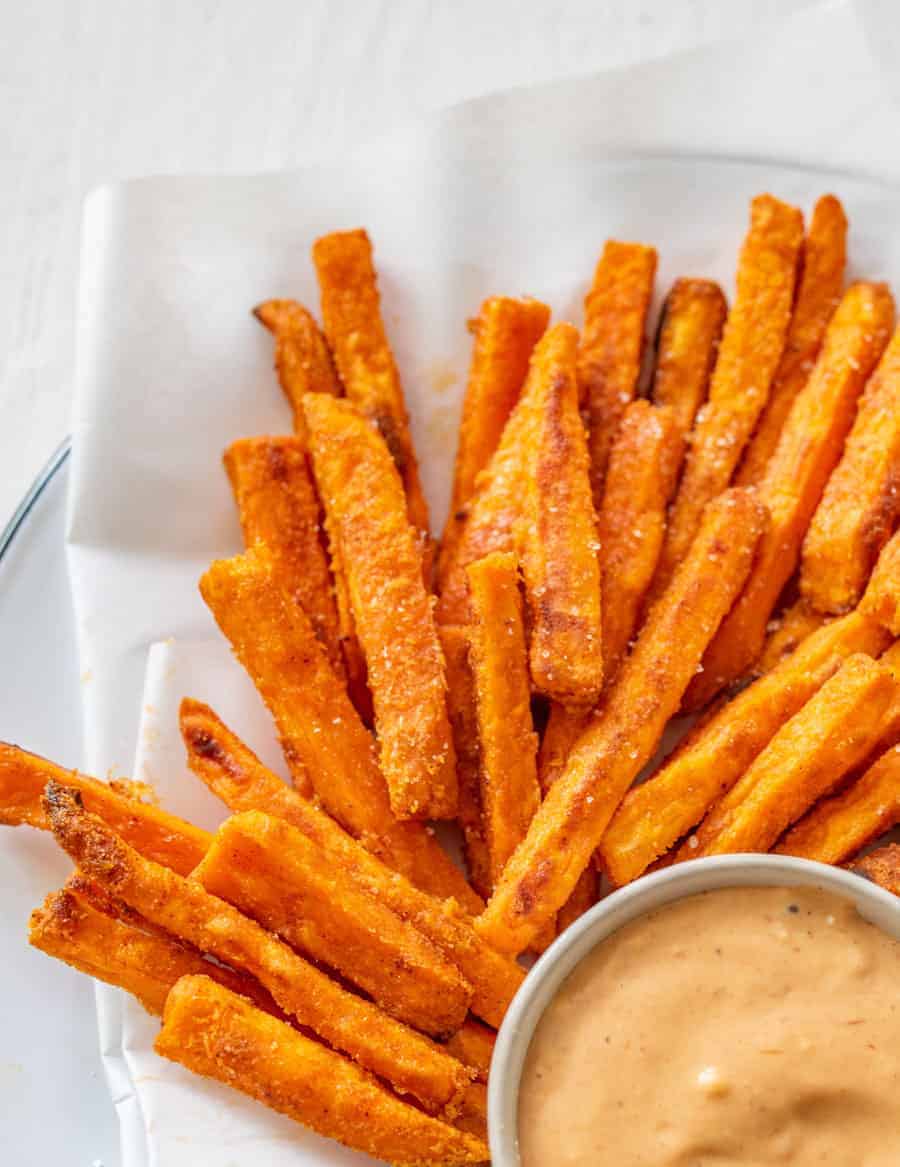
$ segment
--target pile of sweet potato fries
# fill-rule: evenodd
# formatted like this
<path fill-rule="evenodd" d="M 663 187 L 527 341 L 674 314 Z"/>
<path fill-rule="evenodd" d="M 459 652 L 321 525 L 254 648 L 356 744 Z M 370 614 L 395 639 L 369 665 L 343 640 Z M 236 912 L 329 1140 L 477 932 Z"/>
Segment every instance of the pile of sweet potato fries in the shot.
<path fill-rule="evenodd" d="M 608 241 L 597 265 L 580 333 L 535 299 L 488 298 L 476 319 L 449 516 L 441 541 L 433 542 L 397 366 L 385 334 L 370 242 L 362 230 L 327 235 L 314 245 L 323 327 L 297 302 L 273 299 L 255 310 L 274 338 L 277 376 L 294 412 L 292 435 L 239 439 L 224 454 L 247 550 L 212 564 L 199 583 L 204 600 L 272 714 L 293 782 L 286 786 L 200 700 L 184 698 L 180 723 L 190 769 L 232 813 L 212 836 L 131 792 L 61 768 L 11 745 L 0 745 L 0 822 L 49 828 L 76 865 L 71 880 L 32 915 L 31 944 L 134 995 L 162 1020 L 158 1053 L 239 1089 L 321 1133 L 397 1165 L 486 1162 L 485 1089 L 494 1032 L 525 974 L 515 957 L 541 949 L 598 898 L 598 872 L 618 887 L 659 866 L 726 852 L 771 851 L 846 864 L 900 894 L 900 847 L 858 855 L 900 820 L 900 480 L 900 342 L 890 290 L 878 282 L 844 285 L 847 220 L 836 197 L 820 198 L 806 228 L 800 211 L 766 194 L 753 200 L 731 307 L 713 281 L 681 278 L 667 294 L 645 393 L 641 376 L 657 254 L 650 246 Z M 430 820 L 456 820 L 462 831 L 467 877 L 436 841 Z M 686 736 L 639 786 L 673 717 L 700 712 Z"/>

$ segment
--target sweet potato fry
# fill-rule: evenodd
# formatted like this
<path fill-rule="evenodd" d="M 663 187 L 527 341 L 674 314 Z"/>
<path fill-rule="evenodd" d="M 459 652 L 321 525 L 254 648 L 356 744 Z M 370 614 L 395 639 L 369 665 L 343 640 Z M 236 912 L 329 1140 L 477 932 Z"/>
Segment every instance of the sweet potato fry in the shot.
<path fill-rule="evenodd" d="M 476 1070 L 480 1081 L 486 1082 L 487 1079 L 496 1038 L 495 1031 L 470 1017 L 446 1042 L 446 1047 L 451 1054 L 464 1064 Z"/>
<path fill-rule="evenodd" d="M 585 430 L 578 411 L 576 373 L 577 333 L 571 325 L 557 324 L 546 333 L 536 349 L 521 407 L 528 418 L 529 439 L 523 446 L 523 473 L 521 509 L 514 532 L 523 574 L 530 618 L 530 666 L 532 683 L 538 691 L 562 703 L 589 706 L 598 698 L 603 675 L 600 617 L 601 603 L 596 524 L 592 501 Z"/>
<path fill-rule="evenodd" d="M 598 536 L 601 549 L 603 610 L 602 649 L 605 686 L 611 685 L 638 625 L 640 610 L 654 573 L 665 533 L 666 513 L 681 455 L 683 437 L 672 410 L 639 400 L 628 405 L 610 454 L 602 504 L 598 517 Z"/>
<path fill-rule="evenodd" d="M 889 844 L 871 853 L 853 864 L 852 870 L 896 895 L 900 896 L 900 844 Z"/>
<path fill-rule="evenodd" d="M 874 563 L 900 517 L 900 329 L 895 334 L 860 399 L 858 411 L 839 464 L 829 480 L 806 537 L 803 549 L 800 586 L 802 594 L 823 613 L 841 613 L 854 605 L 862 593 Z"/>
<path fill-rule="evenodd" d="M 325 810 L 391 866 L 407 875 L 415 883 L 439 896 L 455 895 L 471 909 L 480 902 L 440 845 L 421 824 L 398 822 L 391 813 L 386 784 L 377 764 L 374 741 L 361 722 L 344 689 L 328 663 L 304 613 L 280 590 L 265 557 L 254 551 L 228 561 L 216 561 L 201 580 L 201 590 L 218 623 L 256 685 L 275 719 L 292 775 L 308 775 Z"/>
<path fill-rule="evenodd" d="M 280 385 L 292 409 L 295 433 L 305 434 L 305 425 L 301 405 L 303 396 L 309 392 L 319 392 L 341 397 L 342 387 L 337 376 L 329 347 L 312 315 L 296 301 L 284 299 L 273 299 L 258 305 L 253 311 L 254 315 L 275 337 L 275 365 Z"/>
<path fill-rule="evenodd" d="M 89 899 L 67 887 L 49 895 L 43 906 L 32 913 L 29 925 L 29 944 L 97 979 L 121 988 L 135 996 L 149 1013 L 161 1016 L 168 992 L 180 977 L 191 974 L 207 975 L 232 990 L 252 999 L 259 1007 L 278 1013 L 277 1007 L 262 987 L 251 978 L 204 959 L 199 951 L 162 934 L 145 931 L 136 923 L 113 916 L 101 910 Z"/>
<path fill-rule="evenodd" d="M 305 406 L 315 476 L 326 511 L 329 531 L 339 547 L 358 639 L 364 653 L 374 705 L 381 766 L 388 787 L 392 811 L 397 818 L 452 818 L 456 813 L 457 783 L 443 672 L 443 659 L 433 617 L 430 597 L 424 586 L 421 552 L 407 518 L 402 485 L 384 441 L 352 404 L 320 395 L 310 395 Z"/>
<path fill-rule="evenodd" d="M 278 936 L 300 953 L 339 972 L 346 981 L 364 991 L 389 1014 L 430 1035 L 444 1038 L 459 1028 L 466 1016 L 472 991 L 458 971 L 415 927 L 359 889 L 351 877 L 300 831 L 281 820 L 253 811 L 233 816 L 217 832 L 209 851 L 192 876 L 214 895 L 225 900 Z M 289 867 L 289 879 L 281 876 L 282 869 Z"/>
<path fill-rule="evenodd" d="M 726 488 L 769 395 L 770 386 L 784 348 L 792 306 L 797 265 L 803 238 L 802 213 L 767 194 L 753 199 L 750 228 L 739 259 L 736 297 L 729 313 L 710 386 L 709 400 L 697 416 L 651 594 L 658 597 L 691 545 L 705 502 Z"/>
<path fill-rule="evenodd" d="M 10 744 L 0 742 L 0 824 L 11 826 L 26 825 L 41 829 L 50 829 L 40 798 L 48 781 L 55 780 L 79 791 L 88 809 L 101 817 L 141 854 L 182 874 L 188 874 L 203 857 L 212 839 L 210 834 L 156 806 L 118 792 L 108 784 L 66 769 Z"/>
<path fill-rule="evenodd" d="M 588 421 L 591 480 L 595 504 L 599 509 L 610 448 L 626 405 L 634 397 L 640 373 L 647 316 L 652 295 L 657 259 L 656 249 L 644 245 L 608 240 L 595 270 L 592 287 L 585 300 L 584 326 L 578 361 L 578 377 L 581 400 L 585 407 Z"/>
<path fill-rule="evenodd" d="M 505 424 L 517 400 L 527 373 L 531 352 L 548 325 L 550 311 L 546 305 L 534 299 L 516 299 L 502 296 L 489 298 L 482 304 L 478 317 L 469 323 L 475 339 L 461 420 L 450 509 L 441 541 L 438 563 L 438 581 L 452 557 L 467 515 L 467 506 L 474 492 L 478 475 L 486 468 L 498 445 Z"/>
<path fill-rule="evenodd" d="M 820 802 L 790 830 L 776 850 L 781 854 L 797 856 L 832 864 L 843 863 L 884 832 L 895 826 L 900 819 L 900 746 L 894 746 L 881 755 L 847 790 Z"/>
<path fill-rule="evenodd" d="M 423 551 L 429 540 L 429 523 L 427 506 L 421 485 L 400 378 L 384 327 L 370 241 L 364 229 L 330 234 L 318 239 L 313 246 L 313 259 L 319 280 L 324 328 L 348 397 L 382 434 L 402 480 L 406 497 L 410 524 L 418 532 Z"/>
<path fill-rule="evenodd" d="M 467 567 L 473 620 L 470 630 L 470 656 L 474 685 L 479 746 L 481 798 L 490 865 L 491 886 L 495 886 L 508 859 L 525 834 L 541 800 L 537 776 L 537 738 L 533 728 L 524 626 L 516 560 L 512 553 L 494 553 Z"/>
<path fill-rule="evenodd" d="M 596 715 L 570 755 L 565 771 L 549 791 L 524 840 L 511 859 L 485 912 L 475 923 L 480 934 L 502 952 L 515 953 L 524 950 L 571 893 L 627 789 L 657 748 L 667 721 L 673 715 L 709 641 L 745 581 L 766 516 L 750 491 L 732 490 L 708 504 L 698 535 L 666 592 L 652 610 L 601 712 Z"/>
<path fill-rule="evenodd" d="M 301 798 L 270 771 L 230 732 L 207 706 L 188 700 L 182 703 L 181 726 L 191 769 L 234 812 L 258 809 L 288 821 L 313 841 L 330 859 L 333 866 L 349 874 L 361 889 L 411 923 L 446 955 L 450 957 L 473 987 L 472 1012 L 496 1027 L 525 975 L 519 966 L 495 952 L 475 934 L 471 921 L 454 902 L 437 900 L 379 861 L 346 833 L 319 808 Z M 467 887 L 457 871 L 456 880 Z"/>
<path fill-rule="evenodd" d="M 154 1045 L 157 1053 L 199 1074 L 223 1082 L 325 1136 L 386 1162 L 414 1167 L 452 1163 L 480 1163 L 488 1158 L 488 1149 L 480 1140 L 422 1112 L 394 1095 L 369 1074 L 344 1057 L 254 1008 L 249 1002 L 204 977 L 191 976 L 176 983 L 166 1003 L 163 1025 Z"/>
<path fill-rule="evenodd" d="M 703 279 L 677 279 L 664 302 L 657 344 L 656 360 L 652 388 L 652 399 L 657 405 L 669 408 L 680 434 L 683 438 L 690 432 L 699 409 L 705 401 L 727 311 L 726 297 L 717 283 Z"/>
<path fill-rule="evenodd" d="M 560 909 L 557 915 L 556 935 L 560 935 L 596 903 L 598 899 L 598 881 L 596 867 L 591 863 L 582 873 L 569 897 Z"/>
<path fill-rule="evenodd" d="M 223 460 L 237 504 L 246 546 L 262 545 L 269 551 L 275 571 L 306 613 L 336 672 L 344 677 L 339 624 L 328 561 L 320 527 L 320 509 L 308 461 L 306 443 L 296 436 L 247 438 L 236 441 L 226 450 Z"/>
<path fill-rule="evenodd" d="M 570 752 L 590 721 L 590 713 L 580 709 L 570 709 L 558 703 L 552 703 L 541 741 L 538 756 L 538 777 L 542 793 L 544 797 L 552 785 L 563 772 Z"/>
<path fill-rule="evenodd" d="M 840 299 L 846 261 L 847 220 L 841 202 L 832 195 L 824 195 L 815 205 L 802 252 L 801 274 L 784 350 L 770 390 L 769 398 L 739 468 L 735 482 L 740 485 L 757 485 L 762 479 L 766 466 L 776 447 L 794 400 L 809 379 L 828 325 Z"/>
<path fill-rule="evenodd" d="M 718 691 L 744 675 L 762 652 L 767 625 L 783 588 L 798 564 L 803 538 L 833 468 L 837 463 L 856 408 L 857 398 L 888 341 L 894 317 L 894 302 L 886 285 L 858 283 L 850 287 L 830 322 L 816 365 L 805 387 L 797 394 L 778 443 L 759 484 L 759 498 L 769 511 L 770 521 L 743 592 L 718 631 L 704 658 L 703 671 L 689 687 L 684 706 L 689 710 L 701 709 Z"/>
<path fill-rule="evenodd" d="M 883 718 L 900 693 L 900 686 L 888 667 L 861 653 L 848 658 L 834 675 L 779 730 L 738 781 L 711 809 L 701 825 L 678 850 L 678 861 L 708 855 L 770 850 L 784 831 L 868 755 L 879 734 Z"/>
<path fill-rule="evenodd" d="M 888 634 L 873 620 L 855 612 L 812 633 L 797 650 L 691 731 L 676 751 L 649 780 L 628 793 L 611 822 L 601 844 L 602 863 L 614 884 L 621 886 L 637 877 L 699 823 L 716 800 L 727 794 L 787 720 L 799 711 L 852 653 L 879 654 L 889 641 Z"/>
<path fill-rule="evenodd" d="M 877 620 L 896 636 L 900 636 L 900 532 L 896 532 L 884 546 L 873 571 L 860 604 L 860 609 Z"/>
<path fill-rule="evenodd" d="M 474 686 L 469 659 L 468 628 L 458 625 L 438 625 L 438 632 L 445 660 L 447 687 L 447 700 L 457 762 L 458 794 L 457 820 L 463 833 L 463 842 L 469 877 L 477 892 L 486 898 L 491 890 L 490 861 L 484 829 L 483 810 L 481 802 L 478 733 Z"/>
<path fill-rule="evenodd" d="M 43 800 L 56 839 L 88 877 L 92 878 L 155 924 L 222 961 L 255 977 L 271 994 L 283 1011 L 401 1091 L 408 1091 L 431 1111 L 454 1114 L 469 1077 L 468 1072 L 428 1039 L 389 1017 L 375 1006 L 348 992 L 250 919 L 191 880 L 143 858 L 100 819 L 81 808 L 78 792 L 50 781 Z"/>
<path fill-rule="evenodd" d="M 796 650 L 803 641 L 827 622 L 826 618 L 800 598 L 778 616 L 774 624 L 770 622 L 763 648 L 754 670 L 757 675 L 763 675 L 775 667 L 786 657 Z"/>

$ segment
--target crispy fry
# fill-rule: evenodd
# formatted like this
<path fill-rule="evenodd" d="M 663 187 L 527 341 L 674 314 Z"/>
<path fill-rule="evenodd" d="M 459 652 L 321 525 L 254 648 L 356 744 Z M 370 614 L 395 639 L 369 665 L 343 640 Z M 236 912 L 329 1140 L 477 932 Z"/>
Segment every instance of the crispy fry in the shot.
<path fill-rule="evenodd" d="M 804 535 L 853 422 L 857 398 L 887 343 L 894 318 L 894 302 L 886 285 L 857 283 L 847 291 L 830 323 L 816 365 L 805 387 L 797 394 L 777 446 L 768 463 L 758 488 L 760 499 L 770 512 L 770 523 L 760 543 L 754 565 L 741 596 L 721 626 L 704 658 L 703 671 L 689 687 L 684 706 L 691 711 L 702 708 L 719 690 L 744 675 L 762 652 L 768 622 L 783 588 L 797 565 Z"/>
<path fill-rule="evenodd" d="M 727 486 L 764 406 L 784 347 L 791 313 L 797 264 L 803 237 L 803 224 L 800 212 L 767 194 L 753 199 L 750 228 L 739 258 L 736 297 L 728 316 L 710 386 L 709 400 L 697 416 L 679 488 L 674 502 L 652 594 L 658 597 L 691 544 L 705 503 Z"/>
<path fill-rule="evenodd" d="M 725 796 L 789 718 L 798 712 L 852 653 L 879 654 L 889 641 L 889 635 L 873 620 L 855 612 L 812 633 L 793 653 L 692 730 L 676 751 L 648 781 L 629 792 L 609 826 L 601 845 L 602 862 L 614 884 L 622 886 L 640 875 L 699 822 L 718 798 Z"/>
<path fill-rule="evenodd" d="M 591 863 L 582 873 L 569 897 L 558 912 L 556 934 L 560 935 L 596 903 L 598 898 L 598 882 L 596 868 Z"/>
<path fill-rule="evenodd" d="M 726 299 L 719 285 L 712 281 L 701 279 L 677 279 L 664 302 L 657 344 L 656 362 L 652 388 L 652 400 L 658 405 L 668 407 L 682 438 L 690 432 L 697 412 L 705 400 L 727 310 Z"/>
<path fill-rule="evenodd" d="M 445 1045 L 451 1054 L 464 1064 L 476 1070 L 480 1081 L 486 1083 L 496 1038 L 496 1032 L 492 1029 L 476 1020 L 469 1018 L 448 1040 Z"/>
<path fill-rule="evenodd" d="M 269 551 L 275 571 L 306 613 L 336 672 L 343 677 L 345 673 L 338 618 L 327 557 L 320 530 L 320 508 L 309 466 L 306 443 L 298 437 L 251 437 L 236 441 L 226 450 L 223 460 L 237 503 L 246 546 L 262 545 Z"/>
<path fill-rule="evenodd" d="M 667 591 L 652 610 L 604 706 L 577 743 L 563 773 L 546 796 L 525 839 L 511 859 L 485 912 L 475 923 L 480 934 L 502 952 L 522 952 L 570 895 L 625 792 L 657 747 L 668 719 L 673 715 L 709 641 L 746 578 L 766 516 L 751 491 L 730 490 L 707 506 L 698 536 Z"/>
<path fill-rule="evenodd" d="M 538 691 L 567 704 L 592 705 L 599 695 L 603 674 L 600 619 L 600 579 L 597 551 L 596 519 L 593 510 L 585 430 L 578 411 L 576 375 L 577 333 L 571 325 L 556 324 L 537 345 L 522 403 L 531 435 L 523 448 L 523 476 L 521 509 L 515 531 L 530 616 L 530 666 L 532 682 Z"/>
<path fill-rule="evenodd" d="M 484 1143 L 428 1115 L 396 1097 L 369 1074 L 345 1058 L 256 1009 L 250 1003 L 204 977 L 191 976 L 178 981 L 167 999 L 163 1026 L 155 1042 L 156 1052 L 206 1077 L 221 1081 L 325 1136 L 391 1163 L 422 1167 L 456 1163 L 479 1163 L 489 1156 Z"/>
<path fill-rule="evenodd" d="M 422 824 L 398 822 L 391 813 L 385 781 L 377 765 L 374 741 L 362 724 L 345 691 L 330 667 L 302 610 L 291 604 L 279 587 L 265 558 L 255 552 L 213 564 L 201 581 L 201 591 L 226 636 L 255 683 L 275 719 L 292 775 L 307 773 L 324 808 L 369 849 L 421 887 L 441 896 L 455 895 L 472 910 L 479 901 L 443 849 Z"/>
<path fill-rule="evenodd" d="M 504 426 L 517 400 L 526 375 L 532 350 L 548 325 L 550 309 L 538 300 L 491 297 L 482 304 L 478 317 L 469 324 L 475 338 L 460 427 L 450 511 L 441 541 L 438 565 L 439 581 L 454 555 L 455 548 L 467 516 L 467 506 L 475 490 L 476 478 L 487 466 L 499 443 Z"/>
<path fill-rule="evenodd" d="M 798 819 L 856 765 L 864 761 L 880 731 L 882 720 L 900 693 L 900 686 L 889 668 L 864 654 L 850 656 L 835 674 L 779 730 L 738 781 L 712 808 L 698 829 L 678 850 L 677 861 L 709 855 L 769 850 L 788 827 Z"/>
<path fill-rule="evenodd" d="M 512 852 L 523 838 L 540 802 L 536 757 L 538 744 L 532 721 L 524 625 L 516 559 L 512 553 L 494 553 L 467 567 L 474 621 L 470 627 L 470 656 L 474 685 L 479 746 L 481 798 L 490 865 L 491 886 L 495 886 Z"/>
<path fill-rule="evenodd" d="M 809 379 L 830 320 L 840 300 L 846 261 L 847 220 L 841 202 L 832 195 L 825 195 L 816 202 L 802 251 L 801 275 L 783 353 L 771 387 L 769 398 L 741 463 L 735 480 L 738 485 L 756 486 L 762 479 L 768 462 L 773 454 L 794 400 Z"/>
<path fill-rule="evenodd" d="M 472 1011 L 496 1027 L 525 975 L 519 966 L 493 951 L 474 933 L 470 921 L 453 902 L 434 899 L 368 853 L 320 809 L 300 797 L 269 770 L 231 733 L 208 707 L 188 699 L 182 703 L 181 724 L 191 770 L 234 812 L 259 809 L 290 822 L 309 838 L 364 891 L 407 920 L 453 960 L 473 987 Z M 467 887 L 457 871 L 456 880 Z"/>
<path fill-rule="evenodd" d="M 89 810 L 100 816 L 142 854 L 183 874 L 188 874 L 203 857 L 212 839 L 209 833 L 154 806 L 113 790 L 108 784 L 66 769 L 10 744 L 0 742 L 0 824 L 11 826 L 26 825 L 41 829 L 50 829 L 40 798 L 48 781 L 55 780 L 78 790 Z"/>
<path fill-rule="evenodd" d="M 797 856 L 832 864 L 843 863 L 884 832 L 895 826 L 900 819 L 900 746 L 894 746 L 881 755 L 847 790 L 820 802 L 792 828 L 776 850 L 781 854 Z"/>
<path fill-rule="evenodd" d="M 567 759 L 575 743 L 587 727 L 590 720 L 590 713 L 580 709 L 569 709 L 559 703 L 552 703 L 541 741 L 538 757 L 538 775 L 542 793 L 544 797 L 552 785 L 564 770 Z"/>
<path fill-rule="evenodd" d="M 351 877 L 309 838 L 283 820 L 253 811 L 230 817 L 217 832 L 209 851 L 192 876 L 214 895 L 230 903 L 304 955 L 339 972 L 345 980 L 364 991 L 389 1014 L 432 1036 L 447 1037 L 464 1022 L 472 992 L 457 970 L 415 927 L 359 889 Z M 289 867 L 288 878 L 281 875 Z"/>
<path fill-rule="evenodd" d="M 315 476 L 326 511 L 330 531 L 340 549 L 357 635 L 364 653 L 374 704 L 381 768 L 388 786 L 392 811 L 399 818 L 453 818 L 457 807 L 457 780 L 446 701 L 442 656 L 429 597 L 423 582 L 421 553 L 407 519 L 402 484 L 381 437 L 351 404 L 321 395 L 310 395 L 305 404 Z"/>
<path fill-rule="evenodd" d="M 853 864 L 852 870 L 884 888 L 893 894 L 900 896 L 900 844 L 890 844 L 876 850 Z"/>
<path fill-rule="evenodd" d="M 766 640 L 754 670 L 756 674 L 762 675 L 770 671 L 794 651 L 814 632 L 820 628 L 827 622 L 827 618 L 817 612 L 801 598 L 780 614 L 774 624 L 770 623 Z"/>
<path fill-rule="evenodd" d="M 430 1110 L 454 1114 L 469 1076 L 465 1069 L 430 1041 L 344 989 L 250 919 L 200 885 L 140 856 L 100 819 L 81 808 L 77 792 L 50 781 L 43 799 L 56 839 L 89 878 L 94 879 L 154 923 L 205 952 L 257 978 L 283 1010 L 320 1037 L 402 1091 L 408 1091 Z"/>
<path fill-rule="evenodd" d="M 859 408 L 842 457 L 828 483 L 804 541 L 800 584 L 801 592 L 816 608 L 825 613 L 841 613 L 854 605 L 862 593 L 874 563 L 900 517 L 900 329 L 895 334 L 860 399 Z"/>
<path fill-rule="evenodd" d="M 598 536 L 601 549 L 603 610 L 602 649 L 605 686 L 611 685 L 639 623 L 639 612 L 652 579 L 664 537 L 667 505 L 672 492 L 684 441 L 672 410 L 638 399 L 627 407 L 609 457 L 602 505 L 598 517 Z"/>
<path fill-rule="evenodd" d="M 599 509 L 610 448 L 626 405 L 634 397 L 640 373 L 647 316 L 652 295 L 657 259 L 656 249 L 644 245 L 608 240 L 595 269 L 593 284 L 585 300 L 585 318 L 578 363 L 580 397 L 586 408 L 588 421 L 591 481 L 595 505 Z"/>
<path fill-rule="evenodd" d="M 446 666 L 447 700 L 457 762 L 458 792 L 457 820 L 462 830 L 465 855 L 470 880 L 478 893 L 486 898 L 491 890 L 490 863 L 487 842 L 485 837 L 480 785 L 478 733 L 474 686 L 469 659 L 468 631 L 464 625 L 438 625 L 438 631 Z"/>
<path fill-rule="evenodd" d="M 381 432 L 403 482 L 410 524 L 417 531 L 424 550 L 429 540 L 428 510 L 421 485 L 400 378 L 383 324 L 371 243 L 365 230 L 327 234 L 315 242 L 312 255 L 319 280 L 324 328 L 348 397 Z"/>
<path fill-rule="evenodd" d="M 183 975 L 203 974 L 250 999 L 258 1006 L 270 1012 L 279 1013 L 271 998 L 253 978 L 205 960 L 199 951 L 163 934 L 150 932 L 141 927 L 141 918 L 134 912 L 131 918 L 119 918 L 97 906 L 97 897 L 84 889 L 82 880 L 77 893 L 71 880 L 65 889 L 49 894 L 42 907 L 32 913 L 29 925 L 29 943 L 38 949 L 97 979 L 121 988 L 135 996 L 150 1014 L 162 1015 L 166 997 L 173 984 Z"/>
<path fill-rule="evenodd" d="M 900 636 L 900 532 L 896 532 L 884 546 L 873 571 L 860 604 L 860 609 L 877 620 L 896 636 Z"/>
<path fill-rule="evenodd" d="M 328 535 L 326 522 L 326 533 L 337 614 L 341 650 L 348 693 L 354 706 L 367 727 L 371 727 L 374 719 L 372 698 L 368 686 L 368 679 L 365 659 L 357 637 L 351 608 L 347 576 L 336 540 Z"/>
<path fill-rule="evenodd" d="M 467 1088 L 459 1115 L 453 1121 L 453 1125 L 459 1129 L 483 1141 L 487 1141 L 487 1094 L 486 1085 L 480 1082 L 474 1082 Z"/>
<path fill-rule="evenodd" d="M 309 392 L 319 392 L 341 397 L 342 387 L 337 376 L 329 347 L 312 315 L 295 300 L 275 299 L 259 304 L 252 313 L 275 337 L 275 365 L 280 385 L 292 409 L 295 433 L 305 434 L 305 421 L 302 414 L 302 397 Z"/>

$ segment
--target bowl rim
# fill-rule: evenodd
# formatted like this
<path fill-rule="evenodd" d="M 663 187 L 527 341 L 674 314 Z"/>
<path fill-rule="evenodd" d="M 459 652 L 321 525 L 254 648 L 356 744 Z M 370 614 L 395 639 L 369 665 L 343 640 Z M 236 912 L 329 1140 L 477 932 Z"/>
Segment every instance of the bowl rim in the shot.
<path fill-rule="evenodd" d="M 496 1039 L 488 1082 L 488 1137 L 493 1167 L 520 1167 L 517 1132 L 518 1093 L 522 1070 L 531 1038 L 543 1012 L 569 974 L 594 947 L 630 921 L 670 903 L 706 891 L 739 886 L 810 886 L 832 891 L 851 900 L 865 919 L 900 940 L 900 899 L 864 877 L 847 870 L 806 859 L 768 854 L 738 854 L 691 860 L 638 879 L 608 895 L 566 930 L 535 963 L 507 1010 Z"/>

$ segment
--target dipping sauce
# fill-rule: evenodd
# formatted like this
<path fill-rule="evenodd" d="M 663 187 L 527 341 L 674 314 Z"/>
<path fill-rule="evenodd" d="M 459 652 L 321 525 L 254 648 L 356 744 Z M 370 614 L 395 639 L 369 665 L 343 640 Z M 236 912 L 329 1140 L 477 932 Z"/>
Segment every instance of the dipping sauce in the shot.
<path fill-rule="evenodd" d="M 519 1099 L 519 1142 L 522 1167 L 711 1167 L 795 1165 L 806 1167 L 898 1167 L 900 1160 L 900 943 L 862 919 L 848 900 L 816 889 L 739 888 L 717 890 L 681 900 L 634 921 L 598 944 L 567 979 L 539 1022 L 524 1065 Z"/>

